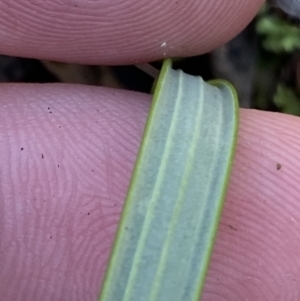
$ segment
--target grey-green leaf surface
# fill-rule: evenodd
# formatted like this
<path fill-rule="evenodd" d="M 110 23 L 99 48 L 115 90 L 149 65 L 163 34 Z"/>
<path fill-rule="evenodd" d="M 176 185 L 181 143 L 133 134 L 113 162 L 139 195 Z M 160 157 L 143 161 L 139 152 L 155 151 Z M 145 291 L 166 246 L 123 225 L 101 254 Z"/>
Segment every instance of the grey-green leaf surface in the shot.
<path fill-rule="evenodd" d="M 99 301 L 197 301 L 202 290 L 225 195 L 234 153 L 237 131 L 238 113 L 236 94 L 229 84 L 222 81 L 206 83 L 199 77 L 191 76 L 171 68 L 171 62 L 166 60 L 157 84 L 143 139 L 128 193 L 100 297 Z"/>

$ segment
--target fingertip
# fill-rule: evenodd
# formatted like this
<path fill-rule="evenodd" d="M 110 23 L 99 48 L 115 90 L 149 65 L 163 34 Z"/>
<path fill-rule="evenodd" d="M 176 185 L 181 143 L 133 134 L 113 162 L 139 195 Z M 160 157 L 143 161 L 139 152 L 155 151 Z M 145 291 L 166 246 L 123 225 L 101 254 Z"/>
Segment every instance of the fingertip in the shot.
<path fill-rule="evenodd" d="M 157 60 L 167 57 L 182 57 L 196 55 L 209 51 L 231 39 L 247 25 L 255 15 L 264 0 L 234 0 L 230 1 L 216 0 L 175 0 L 167 1 L 155 0 L 150 2 L 146 0 L 117 1 L 85 2 L 75 4 L 52 1 L 44 1 L 37 6 L 32 2 L 28 2 L 24 5 L 23 0 L 17 0 L 9 3 L 4 1 L 0 2 L 0 53 L 17 56 L 34 57 L 40 59 L 90 64 L 134 64 L 140 62 Z"/>
<path fill-rule="evenodd" d="M 133 167 L 150 103 L 148 95 L 91 87 L 54 85 L 32 86 L 2 86 L 0 90 L 1 99 L 0 114 L 2 121 L 0 135 L 2 167 L 0 210 L 2 226 L 1 241 L 4 250 L 1 254 L 0 289 L 3 297 L 26 300 L 40 300 L 42 295 L 50 300 L 93 300 L 98 296 Z M 297 300 L 299 293 L 300 272 L 299 265 L 300 243 L 298 237 L 300 218 L 299 188 L 300 168 L 298 157 L 300 146 L 300 128 L 299 119 L 285 115 L 247 110 L 242 110 L 238 145 L 230 184 L 204 293 L 202 300 L 275 300 Z"/>

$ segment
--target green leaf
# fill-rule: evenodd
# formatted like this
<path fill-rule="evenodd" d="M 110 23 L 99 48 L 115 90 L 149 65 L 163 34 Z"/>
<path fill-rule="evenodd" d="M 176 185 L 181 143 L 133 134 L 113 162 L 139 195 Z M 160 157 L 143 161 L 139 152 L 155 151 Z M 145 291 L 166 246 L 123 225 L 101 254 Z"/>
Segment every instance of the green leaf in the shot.
<path fill-rule="evenodd" d="M 282 84 L 279 84 L 277 88 L 276 94 L 274 97 L 274 102 L 276 106 L 280 109 L 282 113 L 290 114 L 300 116 L 300 99 L 293 89 L 286 86 Z"/>
<path fill-rule="evenodd" d="M 289 24 L 285 21 L 281 19 L 276 16 L 270 15 L 262 15 L 257 22 L 256 27 L 257 32 L 263 36 L 263 45 L 266 50 L 271 51 L 277 53 L 289 53 L 294 51 L 300 48 L 300 29 L 297 27 Z"/>
<path fill-rule="evenodd" d="M 238 111 L 236 95 L 231 86 L 225 82 L 217 81 L 207 84 L 199 77 L 194 77 L 172 69 L 171 62 L 166 60 L 156 86 L 155 94 L 125 205 L 100 297 L 101 301 L 197 301 L 203 286 L 217 228 L 232 163 L 237 133 Z"/>

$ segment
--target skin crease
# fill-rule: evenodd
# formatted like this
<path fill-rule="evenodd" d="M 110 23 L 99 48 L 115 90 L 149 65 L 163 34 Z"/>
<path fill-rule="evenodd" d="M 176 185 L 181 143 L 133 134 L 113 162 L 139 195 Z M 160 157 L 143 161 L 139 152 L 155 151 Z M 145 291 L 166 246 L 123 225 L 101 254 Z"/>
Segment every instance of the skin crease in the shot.
<path fill-rule="evenodd" d="M 70 301 L 96 301 L 99 293 L 109 254 L 138 149 L 150 103 L 151 96 L 132 92 L 92 87 L 65 85 L 0 85 L 0 94 L 0 291 L 1 300 L 16 301 Z M 299 192 L 300 164 L 298 159 L 300 146 L 300 119 L 295 117 L 251 110 L 242 110 L 238 145 L 233 171 L 202 300 L 208 301 L 241 300 L 299 300 L 300 266 L 300 252 L 299 231 L 300 213 Z M 79 18 L 74 27 L 66 26 L 69 6 L 75 3 L 89 11 L 93 4 L 95 15 L 104 16 L 96 6 L 101 4 L 109 19 L 109 2 L 64 2 L 67 10 L 58 11 L 58 1 L 41 2 L 36 8 L 37 15 L 34 19 L 34 1 L 16 2 L 0 1 L 0 52 L 6 53 L 83 62 L 100 62 L 106 59 L 112 63 L 130 63 L 132 59 L 145 60 L 158 56 L 163 57 L 162 53 L 157 54 L 157 46 L 150 46 L 155 36 L 163 37 L 166 33 L 185 48 L 181 55 L 203 52 L 231 37 L 249 21 L 262 1 L 227 1 L 233 7 L 229 10 L 219 1 L 201 1 L 202 6 L 211 8 L 196 17 L 200 25 L 204 18 L 224 21 L 210 24 L 212 30 L 197 28 L 201 43 L 191 39 L 182 45 L 186 38 L 180 30 L 158 28 L 148 35 L 151 43 L 139 45 L 138 49 L 129 44 L 124 53 L 116 56 L 124 46 L 116 40 L 122 36 L 119 31 L 112 37 L 109 28 L 91 31 L 93 19 Z M 135 0 L 119 6 L 119 16 L 138 6 Z M 159 16 L 153 16 L 154 8 L 145 13 L 144 23 Z M 99 45 L 106 45 L 112 53 L 99 53 Z M 218 35 L 218 28 L 222 27 L 224 36 Z M 188 18 L 190 11 L 183 11 L 182 15 Z M 50 23 L 49 34 L 43 32 Z M 196 34 L 191 25 L 191 32 L 190 38 Z M 134 38 L 136 34 L 130 33 L 127 39 Z M 83 45 L 93 41 L 88 49 Z M 168 14 L 170 25 L 174 18 Z M 189 1 L 192 8 L 198 7 Z"/>

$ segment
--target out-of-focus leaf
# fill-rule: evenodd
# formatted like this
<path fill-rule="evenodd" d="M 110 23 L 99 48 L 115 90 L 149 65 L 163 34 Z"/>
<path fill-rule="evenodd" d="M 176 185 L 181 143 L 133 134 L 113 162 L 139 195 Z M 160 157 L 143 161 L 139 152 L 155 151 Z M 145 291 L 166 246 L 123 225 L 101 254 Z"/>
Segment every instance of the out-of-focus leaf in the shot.
<path fill-rule="evenodd" d="M 257 22 L 256 29 L 257 27 L 257 32 L 263 36 L 263 45 L 266 50 L 278 53 L 286 52 L 287 53 L 292 52 L 300 48 L 300 29 L 287 23 L 287 22 L 273 15 L 261 15 L 259 20 Z"/>
<path fill-rule="evenodd" d="M 282 85 L 278 85 L 277 91 L 275 96 L 274 98 L 274 102 L 279 109 L 284 113 L 289 114 L 300 116 L 300 99 L 299 97 L 293 89 L 281 84 Z"/>

